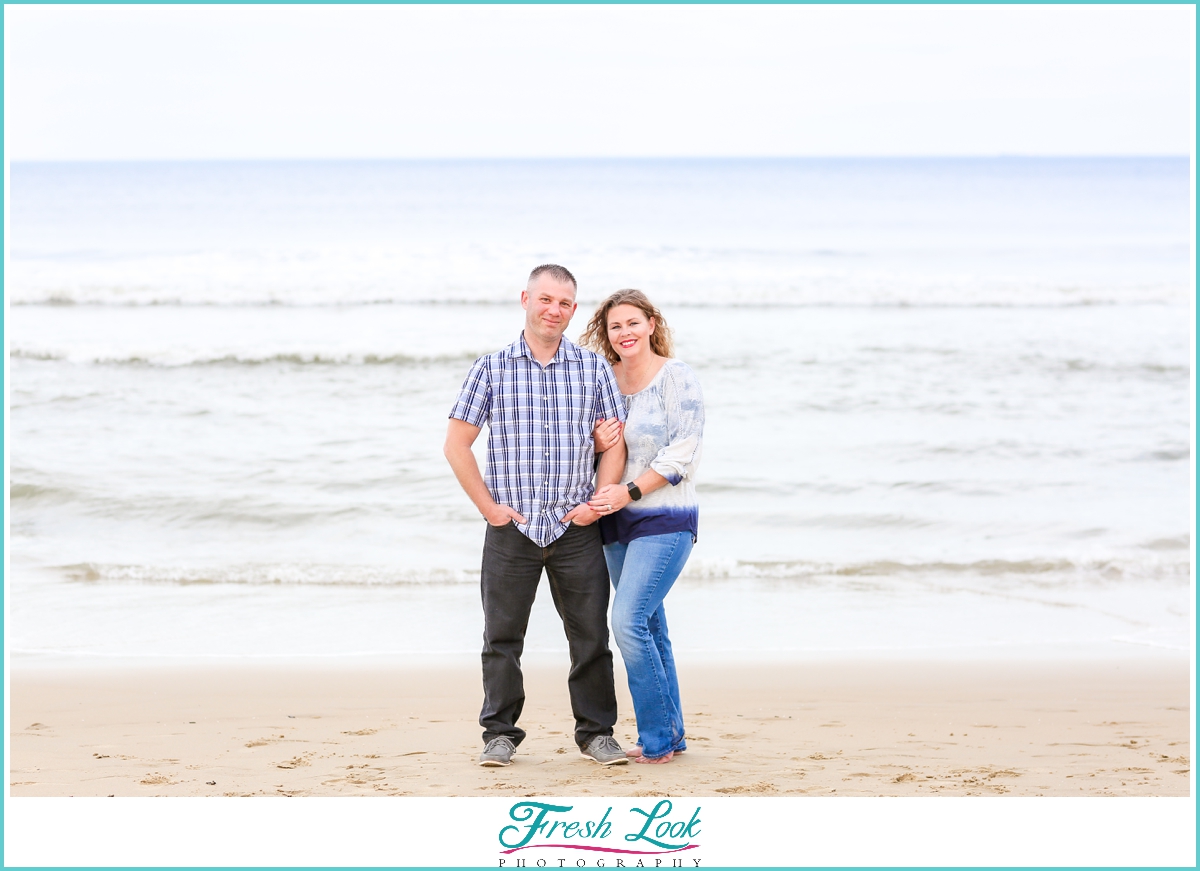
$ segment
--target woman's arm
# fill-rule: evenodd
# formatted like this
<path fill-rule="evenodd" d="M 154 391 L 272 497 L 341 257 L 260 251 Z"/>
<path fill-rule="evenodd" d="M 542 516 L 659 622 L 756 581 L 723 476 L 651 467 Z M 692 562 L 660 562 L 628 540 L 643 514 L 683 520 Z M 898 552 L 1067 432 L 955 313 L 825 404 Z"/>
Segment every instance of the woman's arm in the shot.
<path fill-rule="evenodd" d="M 598 489 L 619 482 L 624 472 L 627 456 L 627 449 L 623 438 L 618 438 L 615 444 L 601 455 L 596 476 Z"/>
<path fill-rule="evenodd" d="M 668 441 L 649 466 L 661 475 L 673 486 L 694 475 L 699 462 L 704 420 L 703 396 L 698 379 L 687 365 L 679 365 L 667 372 L 663 387 L 663 395 L 665 406 Z"/>
<path fill-rule="evenodd" d="M 588 504 L 595 510 L 607 509 L 603 513 L 611 513 L 607 510 L 611 505 L 611 512 L 619 511 L 633 501 L 627 483 L 614 483 L 605 486 L 599 487 Z M 634 481 L 643 496 L 668 484 L 667 480 L 651 469 L 639 476 Z"/>

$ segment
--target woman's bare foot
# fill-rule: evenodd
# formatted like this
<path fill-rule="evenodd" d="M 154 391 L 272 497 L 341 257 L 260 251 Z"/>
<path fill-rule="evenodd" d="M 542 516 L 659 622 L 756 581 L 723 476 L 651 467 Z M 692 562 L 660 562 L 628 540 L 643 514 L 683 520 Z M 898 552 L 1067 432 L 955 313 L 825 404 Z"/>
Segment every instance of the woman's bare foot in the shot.
<path fill-rule="evenodd" d="M 628 758 L 639 759 L 643 757 L 642 745 L 636 745 L 625 752 L 627 757 Z M 682 748 L 671 752 L 676 754 L 685 752 L 686 748 Z"/>
<path fill-rule="evenodd" d="M 662 756 L 655 758 L 650 758 L 646 757 L 639 752 L 638 756 L 635 757 L 635 762 L 645 764 L 661 764 L 670 762 L 674 755 L 674 752 L 670 752 Z"/>

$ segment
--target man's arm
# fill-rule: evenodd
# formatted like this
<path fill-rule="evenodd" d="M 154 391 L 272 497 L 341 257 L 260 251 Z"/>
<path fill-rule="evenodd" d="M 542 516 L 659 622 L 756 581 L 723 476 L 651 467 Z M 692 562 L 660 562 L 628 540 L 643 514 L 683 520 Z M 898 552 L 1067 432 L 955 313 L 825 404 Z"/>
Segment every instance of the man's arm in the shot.
<path fill-rule="evenodd" d="M 490 525 L 502 526 L 513 519 L 522 524 L 526 522 L 524 517 L 511 507 L 496 503 L 489 492 L 480 472 L 472 447 L 482 428 L 451 417 L 444 447 L 444 453 L 460 485 Z"/>
<path fill-rule="evenodd" d="M 618 438 L 615 444 L 601 455 L 600 463 L 597 469 L 597 489 L 609 484 L 613 484 L 619 482 L 624 471 L 627 455 L 627 450 L 624 438 Z"/>
<path fill-rule="evenodd" d="M 625 407 L 614 375 L 608 363 L 601 358 L 597 387 L 595 417 L 599 420 L 615 420 L 623 431 L 625 416 Z M 617 438 L 616 443 L 603 452 L 597 468 L 597 489 L 618 482 L 623 474 L 627 455 L 625 442 L 623 436 Z M 563 518 L 564 522 L 574 522 L 578 525 L 586 525 L 597 521 L 601 514 L 594 505 L 585 502 L 575 507 Z"/>
<path fill-rule="evenodd" d="M 619 481 L 624 470 L 626 459 L 626 446 L 623 438 L 619 438 L 616 444 L 602 454 L 597 471 L 597 488 Z M 599 519 L 601 512 L 597 511 L 596 506 L 585 502 L 575 507 L 563 517 L 563 522 L 573 522 L 577 525 L 589 525 Z"/>

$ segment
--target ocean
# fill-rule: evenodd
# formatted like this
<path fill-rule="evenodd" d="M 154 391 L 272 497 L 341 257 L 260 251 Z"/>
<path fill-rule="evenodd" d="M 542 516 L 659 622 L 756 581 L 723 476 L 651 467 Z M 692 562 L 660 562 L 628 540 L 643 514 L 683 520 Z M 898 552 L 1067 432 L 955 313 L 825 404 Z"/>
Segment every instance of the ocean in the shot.
<path fill-rule="evenodd" d="M 13 163 L 6 279 L 9 423 L 8 647 L 17 662 L 214 657 L 474 660 L 480 647 L 479 565 L 483 525 L 441 456 L 447 413 L 473 358 L 514 341 L 523 324 L 518 295 L 532 266 L 558 261 L 578 276 L 580 307 L 567 335 L 577 337 L 600 298 L 621 287 L 642 288 L 662 308 L 706 394 L 705 454 L 699 471 L 700 537 L 687 569 L 666 602 L 679 658 L 1184 656 L 1191 648 L 1192 231 L 1188 158 L 900 159 Z M 543 586 L 528 638 L 528 654 L 563 660 L 567 645 Z"/>

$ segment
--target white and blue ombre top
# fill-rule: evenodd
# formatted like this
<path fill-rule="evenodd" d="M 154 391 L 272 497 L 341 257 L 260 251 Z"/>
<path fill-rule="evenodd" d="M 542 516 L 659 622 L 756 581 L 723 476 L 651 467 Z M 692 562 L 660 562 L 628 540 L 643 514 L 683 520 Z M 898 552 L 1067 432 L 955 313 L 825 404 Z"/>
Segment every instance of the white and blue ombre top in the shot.
<path fill-rule="evenodd" d="M 622 482 L 630 482 L 650 468 L 667 479 L 668 485 L 646 494 L 613 515 L 600 518 L 603 543 L 626 543 L 647 536 L 690 530 L 694 539 L 698 533 L 698 508 L 694 480 L 701 454 L 704 408 L 700 383 L 689 366 L 676 359 L 668 359 L 647 386 L 637 393 L 623 396 L 627 412 L 624 434 L 627 450 L 627 461 Z"/>

